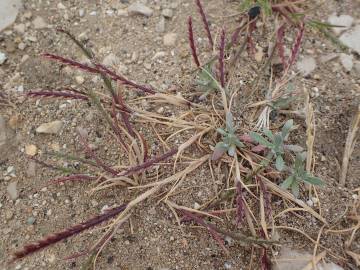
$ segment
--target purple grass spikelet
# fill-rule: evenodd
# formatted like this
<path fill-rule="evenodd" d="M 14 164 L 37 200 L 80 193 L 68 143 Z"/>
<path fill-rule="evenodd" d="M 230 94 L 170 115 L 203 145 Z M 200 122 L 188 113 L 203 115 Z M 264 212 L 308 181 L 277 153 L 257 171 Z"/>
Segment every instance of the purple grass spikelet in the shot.
<path fill-rule="evenodd" d="M 99 177 L 82 174 L 75 174 L 73 175 L 68 176 L 64 177 L 61 177 L 48 181 L 49 184 L 58 184 L 67 182 L 84 181 L 93 181 L 99 179 Z"/>
<path fill-rule="evenodd" d="M 46 236 L 42 239 L 32 243 L 26 245 L 20 250 L 14 252 L 14 256 L 13 261 L 23 258 L 33 253 L 43 249 L 60 241 L 66 239 L 70 237 L 78 234 L 85 230 L 89 229 L 95 226 L 116 216 L 120 213 L 125 209 L 127 205 L 125 204 L 118 207 L 113 208 L 107 211 L 103 214 L 98 215 L 82 223 L 73 226 L 66 229 L 62 231 L 51 234 Z"/>
<path fill-rule="evenodd" d="M 241 224 L 244 219 L 245 215 L 245 208 L 243 198 L 242 186 L 240 181 L 236 181 L 236 222 L 239 226 Z"/>
<path fill-rule="evenodd" d="M 129 176 L 135 174 L 133 173 L 137 173 L 141 172 L 146 169 L 161 161 L 163 161 L 174 155 L 178 152 L 178 148 L 174 148 L 164 154 L 161 155 L 147 160 L 143 163 L 142 164 L 131 167 L 120 174 L 120 176 Z"/>
<path fill-rule="evenodd" d="M 266 217 L 270 220 L 272 217 L 271 199 L 271 195 L 267 189 L 264 183 L 260 177 L 257 177 L 257 181 L 259 184 L 260 189 L 263 194 L 264 200 L 264 205 Z"/>
<path fill-rule="evenodd" d="M 194 61 L 197 67 L 199 67 L 201 66 L 197 55 L 196 45 L 195 44 L 193 31 L 192 20 L 191 16 L 189 16 L 188 21 L 188 33 L 189 43 L 191 51 L 193 58 Z"/>
<path fill-rule="evenodd" d="M 214 45 L 210 29 L 208 20 L 203 8 L 202 4 L 200 0 L 195 0 L 197 7 L 198 7 L 198 11 L 201 17 L 209 42 L 209 43 L 211 50 L 214 48 Z"/>
<path fill-rule="evenodd" d="M 277 40 L 276 44 L 278 51 L 279 56 L 281 60 L 283 67 L 283 69 L 286 69 L 287 67 L 287 65 L 285 57 L 285 53 L 284 38 L 285 28 L 285 24 L 284 24 L 278 28 L 276 35 L 277 33 Z"/>
<path fill-rule="evenodd" d="M 210 224 L 209 224 L 203 220 L 203 218 L 189 211 L 184 210 L 180 210 L 181 213 L 188 219 L 192 220 L 199 225 L 200 225 L 207 229 L 209 233 L 224 251 L 226 253 L 228 253 L 228 251 L 225 246 L 224 244 L 224 240 L 222 238 L 214 228 L 214 225 Z"/>
<path fill-rule="evenodd" d="M 225 30 L 223 29 L 221 33 L 220 43 L 219 50 L 219 73 L 221 86 L 224 88 L 225 86 L 225 68 L 224 64 L 225 56 Z"/>
<path fill-rule="evenodd" d="M 288 69 L 294 64 L 298 54 L 300 50 L 301 44 L 303 39 L 305 28 L 305 23 L 303 22 L 301 22 L 294 44 L 292 48 L 290 57 L 287 65 L 287 69 Z"/>
<path fill-rule="evenodd" d="M 100 64 L 94 63 L 95 67 L 90 66 L 76 61 L 71 59 L 65 58 L 64 57 L 48 53 L 46 53 L 42 54 L 42 56 L 48 59 L 56 61 L 72 67 L 77 68 L 90 73 L 104 75 L 108 75 L 111 79 L 119 82 L 123 84 L 140 90 L 149 94 L 155 94 L 155 91 L 149 87 L 139 85 L 117 74 L 106 67 Z"/>

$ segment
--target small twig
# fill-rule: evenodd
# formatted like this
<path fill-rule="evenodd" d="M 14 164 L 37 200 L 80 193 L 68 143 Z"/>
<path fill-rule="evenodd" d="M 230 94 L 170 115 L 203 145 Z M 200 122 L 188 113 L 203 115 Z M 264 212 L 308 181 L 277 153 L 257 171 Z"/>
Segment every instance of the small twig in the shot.
<path fill-rule="evenodd" d="M 349 128 L 349 131 L 347 136 L 343 158 L 341 173 L 340 180 L 340 185 L 343 186 L 345 185 L 348 168 L 350 158 L 355 146 L 357 131 L 358 133 L 360 122 L 360 106 L 358 106 L 357 110 Z"/>

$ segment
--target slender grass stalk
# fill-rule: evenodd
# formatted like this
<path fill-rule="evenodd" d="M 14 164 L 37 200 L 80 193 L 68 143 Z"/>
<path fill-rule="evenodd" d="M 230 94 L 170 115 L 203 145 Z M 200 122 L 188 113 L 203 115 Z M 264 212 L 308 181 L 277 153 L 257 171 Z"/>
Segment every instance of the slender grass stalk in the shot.
<path fill-rule="evenodd" d="M 37 91 L 30 91 L 26 93 L 27 96 L 34 97 L 53 97 L 57 98 L 74 99 L 83 100 L 88 101 L 89 100 L 87 96 L 84 94 L 78 94 L 69 92 L 64 90 L 62 91 L 53 91 L 43 90 L 39 90 Z"/>
<path fill-rule="evenodd" d="M 237 225 L 241 225 L 241 224 L 245 217 L 245 211 L 244 200 L 243 196 L 242 185 L 240 181 L 236 181 L 236 221 Z"/>
<path fill-rule="evenodd" d="M 167 159 L 177 153 L 178 149 L 176 148 L 171 149 L 171 150 L 164 154 L 153 158 L 148 160 L 143 163 L 139 165 L 137 165 L 128 169 L 122 173 L 119 174 L 122 176 L 129 176 L 135 174 L 133 173 L 138 173 L 152 166 L 156 163 L 160 162 Z"/>
<path fill-rule="evenodd" d="M 68 176 L 62 177 L 61 177 L 54 179 L 48 181 L 49 184 L 58 184 L 67 182 L 84 181 L 93 181 L 99 179 L 99 177 L 82 174 L 76 174 Z"/>
<path fill-rule="evenodd" d="M 293 46 L 291 52 L 291 54 L 288 61 L 286 71 L 294 64 L 300 50 L 301 45 L 304 35 L 305 27 L 305 23 L 303 22 L 301 22 L 300 27 L 298 32 Z"/>
<path fill-rule="evenodd" d="M 64 64 L 90 73 L 104 75 L 108 75 L 111 79 L 119 82 L 123 84 L 143 91 L 144 92 L 151 94 L 155 94 L 155 91 L 148 87 L 139 85 L 117 74 L 106 67 L 100 64 L 95 64 L 95 68 L 88 65 L 84 64 L 81 63 L 71 59 L 65 58 L 64 57 L 48 53 L 43 53 L 42 56 L 48 59 L 63 63 Z"/>
<path fill-rule="evenodd" d="M 189 16 L 188 21 L 188 32 L 189 44 L 190 46 L 193 59 L 197 67 L 200 67 L 201 65 L 198 58 L 196 47 L 194 39 L 193 28 L 192 24 L 192 20 L 191 16 Z"/>
<path fill-rule="evenodd" d="M 208 39 L 211 50 L 214 48 L 214 44 L 210 29 L 208 20 L 204 10 L 202 4 L 200 0 L 195 0 L 196 4 L 198 8 L 198 11 L 200 15 L 206 32 Z"/>
<path fill-rule="evenodd" d="M 285 24 L 284 24 L 278 28 L 276 35 L 277 33 L 277 41 L 276 45 L 278 50 L 278 53 L 282 63 L 284 71 L 287 67 L 287 63 L 285 57 L 285 53 L 284 38 L 285 28 Z"/>
<path fill-rule="evenodd" d="M 184 216 L 192 220 L 198 224 L 202 226 L 207 229 L 209 233 L 224 251 L 226 253 L 228 253 L 228 251 L 225 246 L 224 244 L 224 240 L 222 238 L 214 229 L 214 225 L 210 224 L 209 224 L 203 220 L 204 219 L 188 211 L 182 209 L 178 209 Z"/>
<path fill-rule="evenodd" d="M 70 227 L 62 231 L 51 234 L 46 236 L 42 239 L 32 243 L 26 245 L 20 250 L 15 252 L 14 255 L 13 261 L 23 258 L 29 255 L 41 250 L 58 242 L 78 234 L 97 225 L 114 217 L 121 213 L 125 209 L 127 205 L 126 204 L 107 210 L 104 214 L 98 215 L 86 221 L 76 225 Z"/>
<path fill-rule="evenodd" d="M 56 166 L 49 164 L 34 157 L 29 157 L 29 159 L 33 160 L 33 161 L 42 166 L 49 169 L 62 172 L 67 174 L 72 173 L 74 173 L 74 170 L 67 168 L 62 167 L 60 166 Z"/>
<path fill-rule="evenodd" d="M 86 141 L 86 140 L 80 133 L 79 135 L 80 141 L 82 144 L 84 148 L 84 151 L 91 156 L 91 158 L 95 161 L 99 168 L 102 168 L 104 171 L 109 173 L 115 176 L 119 174 L 119 172 L 113 169 L 109 166 L 107 165 L 96 156 L 94 152 L 90 147 Z"/>
<path fill-rule="evenodd" d="M 219 68 L 220 82 L 222 87 L 224 88 L 225 86 L 225 69 L 224 65 L 225 55 L 225 30 L 223 29 L 221 33 L 220 43 L 219 50 Z"/>

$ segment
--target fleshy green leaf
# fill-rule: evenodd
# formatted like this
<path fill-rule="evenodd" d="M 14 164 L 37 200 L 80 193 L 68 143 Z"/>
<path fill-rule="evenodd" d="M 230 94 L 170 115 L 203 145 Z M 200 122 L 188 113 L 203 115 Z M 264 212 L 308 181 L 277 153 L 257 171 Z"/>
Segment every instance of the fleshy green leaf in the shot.
<path fill-rule="evenodd" d="M 234 155 L 235 157 L 236 150 L 236 146 L 234 145 L 230 145 L 229 149 L 228 150 L 228 155 L 233 157 Z"/>
<path fill-rule="evenodd" d="M 227 135 L 227 132 L 221 128 L 217 128 L 216 131 L 222 135 L 225 136 Z"/>
<path fill-rule="evenodd" d="M 264 128 L 263 131 L 264 135 L 266 135 L 272 142 L 274 140 L 274 136 L 272 132 L 268 129 Z"/>
<path fill-rule="evenodd" d="M 265 146 L 269 148 L 273 148 L 273 144 L 268 141 L 259 134 L 255 132 L 250 132 L 250 134 L 249 134 L 252 139 L 260 144 Z"/>
<path fill-rule="evenodd" d="M 295 171 L 299 171 L 304 168 L 304 160 L 300 154 L 299 153 L 296 157 L 294 165 L 295 169 Z"/>
<path fill-rule="evenodd" d="M 218 90 L 218 84 L 212 75 L 213 74 L 212 69 L 212 62 L 204 66 L 198 74 L 199 80 L 198 79 L 197 83 L 204 87 L 209 88 L 212 90 Z M 208 88 L 207 90 L 209 90 Z"/>
<path fill-rule="evenodd" d="M 234 127 L 233 116 L 231 112 L 229 112 L 231 111 L 227 112 L 226 117 L 226 128 L 229 133 L 234 133 Z"/>
<path fill-rule="evenodd" d="M 240 148 L 246 147 L 245 146 L 240 140 L 236 138 L 234 141 L 235 145 Z"/>
<path fill-rule="evenodd" d="M 274 141 L 273 141 L 276 148 L 278 148 L 280 151 L 280 147 L 281 147 L 283 143 L 283 139 L 282 135 L 281 135 L 278 133 L 277 132 L 274 136 Z"/>
<path fill-rule="evenodd" d="M 281 183 L 280 187 L 286 190 L 287 189 L 290 187 L 295 179 L 294 176 L 292 176 L 292 175 L 288 177 L 285 181 Z"/>
<path fill-rule="evenodd" d="M 284 149 L 291 151 L 295 153 L 301 152 L 305 149 L 303 147 L 296 145 L 284 145 Z"/>
<path fill-rule="evenodd" d="M 212 156 L 212 160 L 214 161 L 219 159 L 227 150 L 229 146 L 226 144 L 222 142 L 218 142 L 220 143 L 217 143 L 214 149 L 213 155 Z"/>
<path fill-rule="evenodd" d="M 307 175 L 307 177 L 306 175 L 303 179 L 304 181 L 313 185 L 317 185 L 319 186 L 324 185 L 324 183 L 320 178 Z"/>
<path fill-rule="evenodd" d="M 293 195 L 297 198 L 299 195 L 299 183 L 297 181 L 293 181 L 292 186 L 291 184 L 291 188 Z"/>
<path fill-rule="evenodd" d="M 284 168 L 285 164 L 283 159 L 281 155 L 278 155 L 276 159 L 275 166 L 278 171 L 282 171 Z"/>
<path fill-rule="evenodd" d="M 287 121 L 286 122 L 283 127 L 282 130 L 282 132 L 281 133 L 283 138 L 285 139 L 289 133 L 291 129 L 293 126 L 293 120 L 291 119 Z"/>

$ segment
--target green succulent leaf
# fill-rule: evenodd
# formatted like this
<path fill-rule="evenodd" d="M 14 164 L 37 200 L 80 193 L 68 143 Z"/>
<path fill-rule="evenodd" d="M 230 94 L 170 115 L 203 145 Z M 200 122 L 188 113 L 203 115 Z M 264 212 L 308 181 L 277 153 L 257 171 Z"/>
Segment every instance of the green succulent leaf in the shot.
<path fill-rule="evenodd" d="M 282 130 L 282 132 L 281 133 L 283 138 L 285 139 L 289 133 L 291 129 L 293 126 L 293 120 L 291 119 L 287 121 L 286 122 L 283 127 Z"/>
<path fill-rule="evenodd" d="M 226 118 L 226 128 L 229 133 L 233 133 L 235 132 L 234 128 L 234 124 L 233 117 L 232 113 L 229 111 L 228 113 L 227 111 Z"/>
<path fill-rule="evenodd" d="M 246 147 L 245 146 L 240 140 L 236 138 L 234 141 L 235 145 L 240 148 Z"/>
<path fill-rule="evenodd" d="M 228 149 L 228 155 L 233 157 L 234 155 L 235 157 L 236 150 L 236 146 L 234 145 L 230 145 L 230 147 Z"/>
<path fill-rule="evenodd" d="M 292 186 L 291 184 L 291 188 L 293 195 L 297 198 L 299 195 L 299 183 L 297 181 L 293 181 Z"/>
<path fill-rule="evenodd" d="M 275 147 L 279 149 L 279 151 L 282 146 L 283 142 L 283 138 L 281 134 L 277 133 L 274 136 L 274 140 L 273 140 Z"/>
<path fill-rule="evenodd" d="M 213 75 L 212 74 L 212 62 L 204 66 L 198 74 L 199 80 L 197 80 L 197 83 L 202 86 L 208 88 L 212 90 L 218 90 L 218 84 Z"/>
<path fill-rule="evenodd" d="M 264 135 L 270 139 L 272 141 L 274 140 L 274 136 L 271 130 L 270 130 L 266 128 L 264 128 L 263 131 Z"/>
<path fill-rule="evenodd" d="M 314 185 L 320 186 L 324 185 L 324 183 L 320 178 L 311 176 L 309 175 L 305 175 L 307 176 L 303 177 L 303 180 L 308 183 Z"/>
<path fill-rule="evenodd" d="M 290 187 L 295 179 L 294 176 L 292 176 L 292 175 L 288 177 L 285 181 L 281 183 L 280 187 L 286 190 L 287 189 Z"/>
<path fill-rule="evenodd" d="M 278 171 L 282 171 L 284 169 L 285 165 L 285 163 L 281 155 L 278 155 L 276 159 L 275 166 Z"/>
<path fill-rule="evenodd" d="M 300 146 L 296 145 L 284 145 L 284 149 L 291 151 L 295 153 L 303 152 L 304 148 Z"/>
<path fill-rule="evenodd" d="M 218 142 L 220 143 L 217 143 L 214 149 L 213 156 L 212 154 L 212 159 L 213 161 L 217 160 L 228 150 L 229 146 L 230 145 L 228 145 L 223 142 Z"/>
<path fill-rule="evenodd" d="M 252 139 L 260 144 L 269 148 L 273 148 L 274 145 L 268 141 L 259 134 L 255 132 L 250 132 L 250 134 L 249 134 Z"/>
<path fill-rule="evenodd" d="M 227 136 L 228 134 L 226 131 L 221 128 L 218 128 L 215 130 L 223 136 Z"/>

